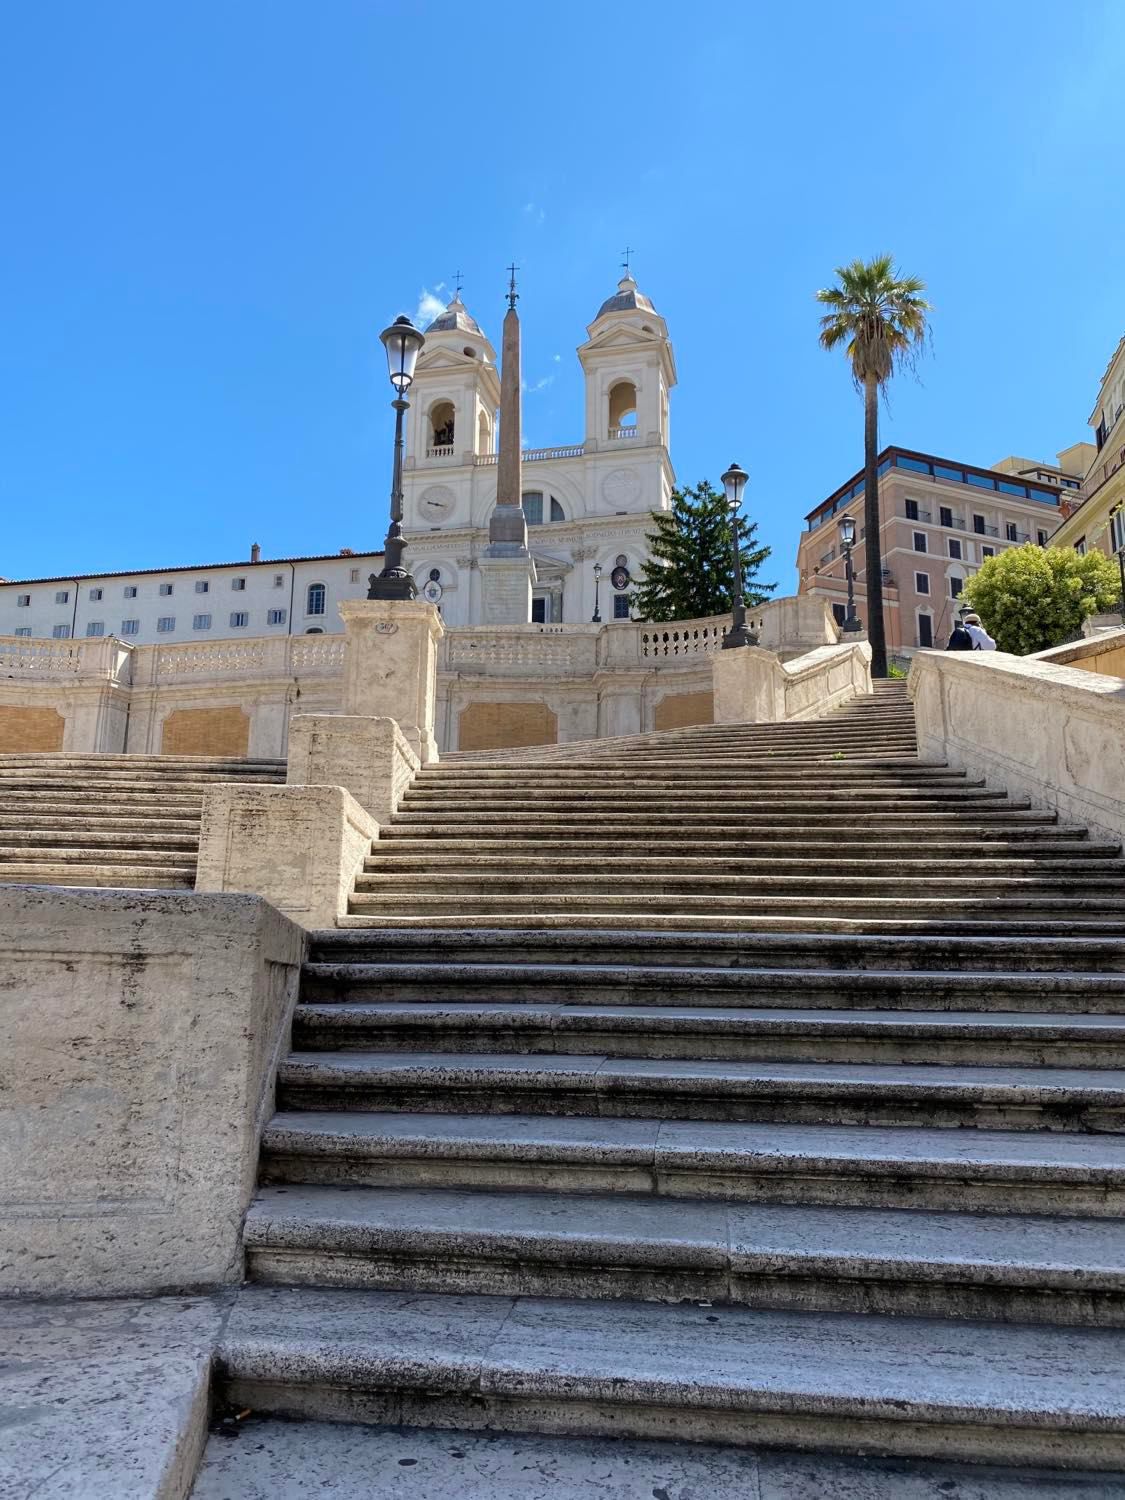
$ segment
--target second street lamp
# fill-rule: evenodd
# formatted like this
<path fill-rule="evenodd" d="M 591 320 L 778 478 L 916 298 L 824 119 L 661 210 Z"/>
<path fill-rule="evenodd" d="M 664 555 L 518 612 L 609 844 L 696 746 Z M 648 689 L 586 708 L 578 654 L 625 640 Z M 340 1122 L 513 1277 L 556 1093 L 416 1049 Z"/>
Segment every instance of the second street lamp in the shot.
<path fill-rule="evenodd" d="M 591 623 L 601 623 L 600 606 L 600 580 L 603 571 L 602 566 L 598 561 L 593 564 L 593 573 L 595 584 L 595 593 L 594 610 Z"/>
<path fill-rule="evenodd" d="M 847 587 L 847 603 L 845 620 L 842 626 L 844 632 L 853 633 L 862 631 L 862 625 L 856 614 L 854 595 L 854 570 L 852 558 L 852 550 L 856 535 L 856 526 L 854 518 L 849 515 L 844 515 L 838 520 L 841 542 L 844 549 Z"/>
<path fill-rule="evenodd" d="M 724 634 L 721 644 L 722 649 L 758 644 L 758 633 L 747 626 L 745 612 L 738 523 L 743 494 L 749 475 L 735 462 L 721 477 L 726 497 L 731 525 L 733 576 L 732 621 L 730 630 Z"/>
<path fill-rule="evenodd" d="M 401 316 L 379 336 L 387 352 L 389 377 L 397 396 L 391 403 L 396 414 L 392 487 L 390 502 L 390 523 L 384 549 L 384 567 L 380 575 L 370 574 L 367 599 L 412 601 L 418 595 L 414 578 L 402 562 L 406 544 L 402 532 L 403 506 L 402 472 L 403 464 L 403 421 L 410 404 L 405 397 L 413 380 L 417 359 L 425 341 L 423 335 L 406 316 Z"/>

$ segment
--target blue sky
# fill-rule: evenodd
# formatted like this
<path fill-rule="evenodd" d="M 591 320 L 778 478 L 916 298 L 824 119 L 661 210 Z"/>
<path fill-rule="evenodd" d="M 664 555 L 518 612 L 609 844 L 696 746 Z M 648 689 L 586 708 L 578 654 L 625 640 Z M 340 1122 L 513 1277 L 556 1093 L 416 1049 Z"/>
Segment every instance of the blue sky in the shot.
<path fill-rule="evenodd" d="M 467 304 L 498 342 L 507 262 L 521 264 L 526 441 L 532 445 L 580 439 L 583 395 L 574 346 L 617 278 L 621 247 L 633 245 L 636 277 L 671 325 L 681 382 L 673 397 L 673 457 L 681 481 L 715 478 L 733 458 L 751 470 L 750 506 L 775 554 L 769 573 L 789 592 L 802 515 L 862 463 L 862 415 L 841 358 L 817 350 L 815 291 L 842 261 L 887 250 L 931 287 L 934 344 L 916 380 L 895 382 L 882 438 L 985 465 L 1013 451 L 1039 458 L 1084 437 L 1100 374 L 1125 327 L 1125 204 L 1119 183 L 1125 7 L 1119 0 L 868 0 L 864 6 L 650 1 L 635 7 L 371 0 L 199 0 L 172 6 L 145 0 L 38 0 L 8 9 L 0 65 L 0 146 L 5 226 L 0 243 L 0 493 L 5 519 L 0 571 L 8 577 L 234 559 L 260 540 L 267 556 L 377 546 L 386 529 L 391 413 L 379 329 L 462 270 Z"/>

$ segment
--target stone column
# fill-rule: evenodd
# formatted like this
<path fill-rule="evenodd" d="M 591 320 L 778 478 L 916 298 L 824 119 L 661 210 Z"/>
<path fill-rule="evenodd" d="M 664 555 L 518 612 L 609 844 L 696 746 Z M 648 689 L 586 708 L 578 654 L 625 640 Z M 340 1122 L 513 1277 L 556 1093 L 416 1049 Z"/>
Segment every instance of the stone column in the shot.
<path fill-rule="evenodd" d="M 503 324 L 500 445 L 497 468 L 497 502 L 489 524 L 489 544 L 479 559 L 484 605 L 484 624 L 494 625 L 530 623 L 531 611 L 531 592 L 536 572 L 528 549 L 526 520 L 522 508 L 521 410 L 520 373 L 520 327 L 515 305 L 514 273 L 509 297 L 510 305 Z"/>
<path fill-rule="evenodd" d="M 394 719 L 423 766 L 437 759 L 438 753 L 434 732 L 438 643 L 445 632 L 436 607 L 421 601 L 343 600 L 339 606 L 347 641 L 342 712 L 347 715 Z"/>

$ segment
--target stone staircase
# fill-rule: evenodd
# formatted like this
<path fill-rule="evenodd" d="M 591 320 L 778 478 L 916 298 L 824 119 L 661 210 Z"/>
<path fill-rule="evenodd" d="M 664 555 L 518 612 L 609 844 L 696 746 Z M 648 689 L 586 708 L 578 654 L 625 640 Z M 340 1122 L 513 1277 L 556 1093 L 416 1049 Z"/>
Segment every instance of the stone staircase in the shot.
<path fill-rule="evenodd" d="M 285 761 L 184 756 L 43 753 L 0 755 L 0 882 L 89 887 L 194 888 L 202 798 L 207 787 L 224 782 L 280 783 L 285 781 Z"/>
<path fill-rule="evenodd" d="M 1121 850 L 911 756 L 908 705 L 891 693 L 819 725 L 680 732 L 602 749 L 571 768 L 565 755 L 451 760 L 421 777 L 361 884 L 350 928 L 314 934 L 246 1233 L 248 1275 L 220 1347 L 219 1382 L 229 1401 L 260 1414 L 404 1425 L 633 1436 L 1101 1470 L 1125 1468 L 1125 893 Z M 689 748 L 703 738 L 717 751 L 704 762 Z"/>

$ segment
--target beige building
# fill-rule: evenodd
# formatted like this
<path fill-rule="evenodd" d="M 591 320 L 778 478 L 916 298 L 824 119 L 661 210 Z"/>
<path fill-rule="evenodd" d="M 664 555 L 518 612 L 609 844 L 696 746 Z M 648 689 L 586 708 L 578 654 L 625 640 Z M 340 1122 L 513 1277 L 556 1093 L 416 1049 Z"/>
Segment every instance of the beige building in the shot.
<path fill-rule="evenodd" d="M 1072 546 L 1081 552 L 1093 546 L 1112 556 L 1125 550 L 1125 341 L 1122 337 L 1102 377 L 1096 403 L 1088 420 L 1095 433 L 1096 444 L 1082 444 L 1087 456 L 1081 490 L 1065 508 L 1063 520 L 1052 538 L 1052 545 Z"/>
<path fill-rule="evenodd" d="M 1046 546 L 1058 528 L 1066 495 L 1078 493 L 1082 470 L 1071 467 L 1088 445 L 1080 444 L 1059 454 L 1055 465 L 1012 457 L 993 468 L 982 468 L 893 446 L 878 455 L 887 649 L 900 652 L 944 643 L 956 615 L 956 602 L 965 583 L 989 557 L 1008 547 L 1033 542 Z M 825 599 L 842 624 L 847 598 L 845 564 L 838 523 L 844 514 L 856 520 L 856 542 L 853 552 L 857 613 L 866 625 L 863 536 L 864 478 L 861 470 L 809 512 L 798 550 L 798 591 Z"/>

